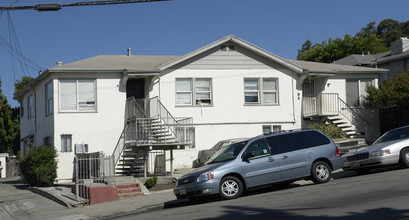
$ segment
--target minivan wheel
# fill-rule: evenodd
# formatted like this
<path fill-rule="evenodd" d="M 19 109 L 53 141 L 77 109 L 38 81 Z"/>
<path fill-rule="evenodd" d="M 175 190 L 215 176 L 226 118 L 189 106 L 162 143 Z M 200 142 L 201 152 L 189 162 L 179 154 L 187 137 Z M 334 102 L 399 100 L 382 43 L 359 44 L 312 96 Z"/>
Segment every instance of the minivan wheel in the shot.
<path fill-rule="evenodd" d="M 325 162 L 323 161 L 318 161 L 313 163 L 311 171 L 311 180 L 315 183 L 317 184 L 324 183 L 328 182 L 331 178 L 332 173 L 331 170 L 330 166 Z"/>
<path fill-rule="evenodd" d="M 241 181 L 237 178 L 233 176 L 226 176 L 228 177 L 224 177 L 221 181 L 219 189 L 219 194 L 222 198 L 227 199 L 233 199 L 237 198 L 242 194 L 243 190 L 243 185 Z"/>
<path fill-rule="evenodd" d="M 408 168 L 409 166 L 409 149 L 402 149 L 400 153 L 400 156 L 399 165 L 404 168 Z"/>

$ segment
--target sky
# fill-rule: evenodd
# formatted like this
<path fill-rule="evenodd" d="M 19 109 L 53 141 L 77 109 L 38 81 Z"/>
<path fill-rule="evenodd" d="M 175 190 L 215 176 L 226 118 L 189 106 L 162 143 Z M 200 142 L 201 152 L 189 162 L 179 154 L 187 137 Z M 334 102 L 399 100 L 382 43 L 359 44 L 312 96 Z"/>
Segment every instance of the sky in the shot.
<path fill-rule="evenodd" d="M 306 40 L 310 40 L 314 43 L 319 43 L 330 38 L 343 38 L 345 34 L 354 35 L 369 23 L 375 21 L 377 26 L 380 21 L 389 18 L 402 22 L 409 20 L 409 0 L 386 1 L 382 0 L 340 0 L 336 1 L 326 0 L 173 0 L 169 1 L 116 5 L 69 7 L 64 7 L 60 11 L 44 12 L 29 10 L 0 11 L 0 74 L 2 83 L 1 90 L 13 107 L 18 105 L 17 101 L 13 100 L 14 82 L 25 76 L 37 77 L 40 72 L 56 65 L 57 61 L 68 63 L 100 55 L 127 55 L 127 48 L 131 48 L 132 55 L 184 55 L 219 39 L 231 34 L 286 59 L 296 59 L 298 51 Z M 64 4 L 87 1 L 85 0 L 0 0 L 0 7 L 56 3 Z M 12 45 L 13 49 L 21 52 L 30 62 L 20 63 L 15 52 L 10 52 L 8 45 Z"/>

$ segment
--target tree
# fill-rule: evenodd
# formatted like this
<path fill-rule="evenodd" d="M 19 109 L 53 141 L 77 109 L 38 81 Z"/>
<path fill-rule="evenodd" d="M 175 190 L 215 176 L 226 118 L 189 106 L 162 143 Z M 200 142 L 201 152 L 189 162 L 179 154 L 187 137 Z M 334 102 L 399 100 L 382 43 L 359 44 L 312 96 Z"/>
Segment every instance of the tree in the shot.
<path fill-rule="evenodd" d="M 1 77 L 0 79 L 0 153 L 4 153 L 7 152 L 11 154 L 17 149 L 19 148 L 19 145 L 15 146 L 16 142 L 19 138 L 19 125 L 18 114 L 15 118 L 15 112 L 8 103 L 7 98 L 3 94 L 1 88 Z M 18 152 L 14 152 L 15 155 Z"/>
<path fill-rule="evenodd" d="M 34 80 L 34 78 L 25 76 L 21 79 L 23 80 L 17 80 L 15 84 L 14 83 L 15 88 L 14 95 L 15 96 L 21 91 Z"/>
<path fill-rule="evenodd" d="M 298 54 L 297 58 L 303 53 L 308 50 L 312 47 L 312 42 L 310 40 L 306 40 L 306 41 L 302 46 L 301 50 L 298 50 Z"/>
<path fill-rule="evenodd" d="M 297 59 L 301 60 L 317 62 L 330 63 L 339 59 L 343 58 L 352 54 L 359 54 L 363 52 L 375 54 L 387 51 L 387 48 L 383 45 L 383 41 L 378 37 L 374 34 L 370 34 L 366 37 L 364 33 L 359 33 L 353 37 L 350 35 L 345 35 L 343 39 L 339 38 L 335 39 L 329 38 L 329 41 L 324 41 L 320 44 L 316 44 L 312 46 L 298 55 Z"/>
<path fill-rule="evenodd" d="M 375 22 L 371 22 L 368 24 L 352 37 L 351 35 L 345 35 L 343 39 L 341 38 L 333 39 L 331 38 L 327 41 L 323 41 L 320 43 L 313 44 L 308 40 L 302 45 L 302 49 L 298 51 L 297 59 L 301 60 L 319 62 L 329 63 L 353 54 L 369 53 L 374 54 L 384 52 L 388 50 L 392 42 L 404 36 L 409 36 L 409 21 L 403 22 L 401 23 L 392 19 L 385 19 L 376 27 Z"/>
<path fill-rule="evenodd" d="M 378 26 L 377 29 L 377 35 L 384 39 L 385 46 L 390 47 L 391 43 L 392 42 L 398 39 L 403 36 L 403 32 L 401 29 L 398 21 L 391 19 L 386 19 L 382 21 L 381 21 Z"/>
<path fill-rule="evenodd" d="M 356 34 L 358 34 L 361 37 L 367 37 L 371 35 L 372 34 L 377 34 L 377 30 L 375 24 L 377 22 L 370 22 L 366 27 L 362 28 L 360 32 Z"/>
<path fill-rule="evenodd" d="M 382 106 L 395 105 L 401 107 L 409 107 L 409 70 L 395 75 L 391 78 L 384 79 L 378 88 L 372 85 L 368 85 L 366 89 L 368 94 L 365 99 L 369 104 L 378 106 Z"/>

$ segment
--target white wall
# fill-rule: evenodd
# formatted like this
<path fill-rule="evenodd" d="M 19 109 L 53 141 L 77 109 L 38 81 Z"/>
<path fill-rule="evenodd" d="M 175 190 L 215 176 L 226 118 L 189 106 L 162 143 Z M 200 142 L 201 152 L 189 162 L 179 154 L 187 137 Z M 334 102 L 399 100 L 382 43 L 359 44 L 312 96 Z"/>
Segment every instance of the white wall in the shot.
<path fill-rule="evenodd" d="M 88 113 L 67 113 L 58 111 L 58 85 L 55 90 L 56 98 L 55 104 L 56 108 L 55 123 L 55 146 L 59 152 L 58 175 L 58 179 L 70 179 L 73 175 L 73 162 L 75 150 L 75 144 L 88 144 L 88 152 L 98 152 L 102 151 L 108 155 L 112 154 L 123 129 L 124 123 L 124 117 L 126 98 L 126 94 L 120 83 L 121 74 L 99 73 L 101 74 L 88 74 L 86 78 L 96 78 L 97 98 L 97 111 Z M 61 148 L 61 134 L 72 134 L 72 142 L 73 152 L 60 152 Z M 81 77 L 81 75 L 71 75 L 69 78 Z"/>
<path fill-rule="evenodd" d="M 281 125 L 283 130 L 297 129 L 301 128 L 301 91 L 296 89 L 295 73 L 274 69 L 215 70 L 179 69 L 162 76 L 160 80 L 160 97 L 161 101 L 174 117 L 192 117 L 195 129 L 195 139 L 196 149 L 180 150 L 174 151 L 174 168 L 187 167 L 191 167 L 196 158 L 199 150 L 210 149 L 218 140 L 241 137 L 253 137 L 262 134 L 262 125 Z M 175 101 L 175 78 L 190 78 L 188 77 L 203 78 L 212 78 L 213 106 L 176 106 Z M 245 105 L 244 100 L 244 78 L 249 78 L 252 77 L 256 78 L 271 77 L 275 77 L 279 79 L 279 105 Z M 153 90 L 154 91 L 158 89 L 156 85 Z M 298 100 L 298 92 L 300 96 Z"/>

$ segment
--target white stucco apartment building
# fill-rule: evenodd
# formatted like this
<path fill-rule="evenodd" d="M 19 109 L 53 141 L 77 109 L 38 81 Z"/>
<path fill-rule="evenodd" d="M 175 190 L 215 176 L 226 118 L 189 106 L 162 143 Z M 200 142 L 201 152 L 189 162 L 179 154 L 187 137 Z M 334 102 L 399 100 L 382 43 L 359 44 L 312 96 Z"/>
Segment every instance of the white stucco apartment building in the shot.
<path fill-rule="evenodd" d="M 128 98 L 135 98 L 148 117 L 152 116 L 152 102 L 159 103 L 175 118 L 187 117 L 192 119 L 193 137 L 190 142 L 182 147 L 178 144 L 174 144 L 173 160 L 173 168 L 193 167 L 198 151 L 209 148 L 221 139 L 257 136 L 267 131 L 286 130 L 305 128 L 312 119 L 328 120 L 334 116 L 348 119 L 348 115 L 342 116 L 341 109 L 347 109 L 341 102 L 349 103 L 348 108 L 361 105 L 366 83 L 377 85 L 379 74 L 388 71 L 383 69 L 316 63 L 284 59 L 235 36 L 230 35 L 182 56 L 101 55 L 71 63 L 57 65 L 46 70 L 14 98 L 21 104 L 21 151 L 24 156 L 31 147 L 43 144 L 56 147 L 58 154 L 58 179 L 71 179 L 74 174 L 73 161 L 77 150 L 92 152 L 103 152 L 109 155 L 113 153 L 129 122 Z M 357 120 L 350 119 L 351 125 L 348 131 L 352 136 L 358 129 Z"/>

